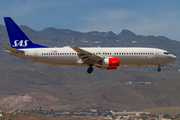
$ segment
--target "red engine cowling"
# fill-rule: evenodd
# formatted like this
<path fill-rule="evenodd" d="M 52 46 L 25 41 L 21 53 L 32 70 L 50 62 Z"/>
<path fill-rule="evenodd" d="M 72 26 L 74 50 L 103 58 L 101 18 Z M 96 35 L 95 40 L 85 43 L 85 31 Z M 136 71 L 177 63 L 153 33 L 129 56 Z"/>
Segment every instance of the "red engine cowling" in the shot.
<path fill-rule="evenodd" d="M 103 67 L 102 65 L 101 69 L 108 70 L 113 70 L 117 69 L 117 68 L 119 65 L 119 59 L 117 58 L 107 58 L 103 60 Z"/>

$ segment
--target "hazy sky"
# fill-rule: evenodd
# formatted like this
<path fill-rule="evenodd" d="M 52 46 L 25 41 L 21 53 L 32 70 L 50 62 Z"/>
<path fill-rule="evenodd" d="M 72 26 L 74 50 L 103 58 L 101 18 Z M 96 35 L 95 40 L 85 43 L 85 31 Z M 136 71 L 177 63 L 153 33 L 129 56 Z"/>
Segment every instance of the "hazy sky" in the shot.
<path fill-rule="evenodd" d="M 180 40 L 180 0 L 2 0 L 0 6 L 0 24 L 4 25 L 3 17 L 11 17 L 19 25 L 26 25 L 35 30 L 42 30 L 48 27 L 53 27 L 61 29 L 69 29 L 77 31 L 85 32 L 96 31 L 105 32 L 112 31 L 117 34 L 121 32 L 123 29 L 127 29 L 133 32 L 138 35 L 152 35 L 157 36 L 162 35 L 174 40 Z"/>

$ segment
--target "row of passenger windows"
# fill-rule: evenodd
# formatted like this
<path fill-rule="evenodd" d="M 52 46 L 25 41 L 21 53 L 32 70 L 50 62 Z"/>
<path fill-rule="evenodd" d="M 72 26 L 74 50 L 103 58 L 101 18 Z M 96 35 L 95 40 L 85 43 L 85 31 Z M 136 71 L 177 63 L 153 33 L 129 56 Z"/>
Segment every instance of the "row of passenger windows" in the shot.
<path fill-rule="evenodd" d="M 154 53 L 114 53 L 114 55 L 154 55 Z"/>
<path fill-rule="evenodd" d="M 154 53 L 114 53 L 114 55 L 154 55 Z M 77 55 L 77 53 L 42 53 L 42 55 Z M 103 55 L 111 55 L 111 53 L 103 53 Z M 94 53 L 92 54 L 99 55 L 100 55 L 100 53 Z"/>
<path fill-rule="evenodd" d="M 154 53 L 114 53 L 114 55 L 154 55 Z M 103 53 L 103 55 L 111 55 L 111 53 Z M 92 54 L 99 55 L 100 55 L 100 53 L 94 53 Z"/>
<path fill-rule="evenodd" d="M 77 53 L 42 53 L 42 55 L 77 55 Z"/>

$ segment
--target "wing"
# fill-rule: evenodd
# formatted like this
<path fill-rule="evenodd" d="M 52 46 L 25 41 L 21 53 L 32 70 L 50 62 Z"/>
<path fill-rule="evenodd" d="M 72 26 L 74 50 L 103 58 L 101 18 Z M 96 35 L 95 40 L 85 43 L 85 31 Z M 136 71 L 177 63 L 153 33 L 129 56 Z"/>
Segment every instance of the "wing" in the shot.
<path fill-rule="evenodd" d="M 77 63 L 82 64 L 89 64 L 87 65 L 92 64 L 93 64 L 97 62 L 97 61 L 101 61 L 103 58 L 100 56 L 92 54 L 94 53 L 89 52 L 77 47 L 70 47 L 77 52 L 79 57 L 78 61 L 77 62 Z"/>

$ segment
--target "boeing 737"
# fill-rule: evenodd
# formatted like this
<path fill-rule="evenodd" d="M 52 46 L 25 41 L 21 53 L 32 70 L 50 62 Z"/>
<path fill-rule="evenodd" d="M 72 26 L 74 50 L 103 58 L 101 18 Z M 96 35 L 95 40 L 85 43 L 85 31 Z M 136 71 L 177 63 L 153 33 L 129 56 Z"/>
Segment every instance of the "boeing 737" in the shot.
<path fill-rule="evenodd" d="M 169 53 L 168 51 L 160 49 L 155 48 L 135 47 L 82 47 L 68 46 L 60 48 L 54 47 L 56 48 L 50 48 L 46 46 L 37 44 L 32 42 L 25 34 L 10 17 L 4 17 L 4 19 L 7 31 L 10 41 L 11 47 L 4 46 L 8 51 L 11 55 L 20 58 L 24 60 L 28 60 L 34 62 L 53 65 L 70 65 L 85 66 L 89 66 L 88 70 L 87 68 L 87 73 L 91 74 L 93 70 L 93 66 L 95 66 L 103 70 L 114 70 L 121 65 L 157 65 L 158 67 L 158 73 L 159 71 L 160 73 L 161 69 L 160 67 L 172 62 L 176 60 L 178 58 L 177 57 Z"/>

